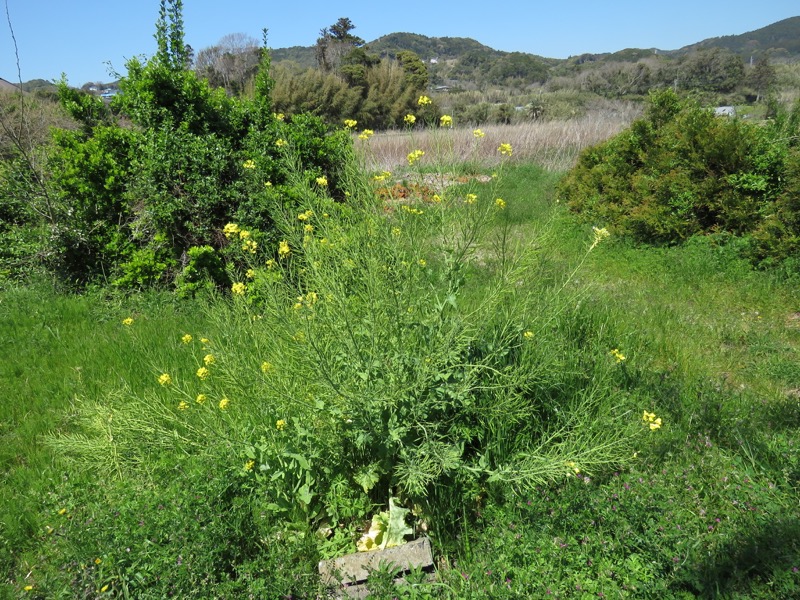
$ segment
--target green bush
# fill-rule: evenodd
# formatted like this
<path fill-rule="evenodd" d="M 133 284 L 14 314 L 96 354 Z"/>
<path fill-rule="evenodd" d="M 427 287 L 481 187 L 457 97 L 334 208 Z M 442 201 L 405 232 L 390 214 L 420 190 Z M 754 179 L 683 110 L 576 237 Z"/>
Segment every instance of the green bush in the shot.
<path fill-rule="evenodd" d="M 755 124 L 740 119 L 720 118 L 690 100 L 682 100 L 673 92 L 668 90 L 652 94 L 644 117 L 634 122 L 629 129 L 608 141 L 584 152 L 575 168 L 570 172 L 559 187 L 559 194 L 568 201 L 571 209 L 587 220 L 606 224 L 615 230 L 647 243 L 665 243 L 683 240 L 695 234 L 722 231 L 746 235 L 755 230 L 763 218 L 771 214 L 786 186 L 789 143 L 786 124 Z"/>

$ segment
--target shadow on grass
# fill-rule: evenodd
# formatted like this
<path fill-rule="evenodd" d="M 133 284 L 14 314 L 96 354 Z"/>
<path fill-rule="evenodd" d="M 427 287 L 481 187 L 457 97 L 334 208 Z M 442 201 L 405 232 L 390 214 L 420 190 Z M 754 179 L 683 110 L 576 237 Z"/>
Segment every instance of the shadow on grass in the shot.
<path fill-rule="evenodd" d="M 765 584 L 777 598 L 800 598 L 800 521 L 795 516 L 790 518 L 773 520 L 758 527 L 743 531 L 733 540 L 721 546 L 716 553 L 698 565 L 695 574 L 696 580 L 691 582 L 701 597 L 749 597 L 748 593 L 753 589 L 763 590 Z"/>

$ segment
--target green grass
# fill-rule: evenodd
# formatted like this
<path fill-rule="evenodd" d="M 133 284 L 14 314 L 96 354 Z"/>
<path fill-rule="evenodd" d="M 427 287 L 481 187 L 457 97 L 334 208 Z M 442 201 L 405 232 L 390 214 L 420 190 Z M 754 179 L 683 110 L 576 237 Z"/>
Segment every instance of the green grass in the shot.
<path fill-rule="evenodd" d="M 463 300 L 474 303 L 494 281 L 488 271 L 498 264 L 486 258 L 499 235 L 519 246 L 539 248 L 516 286 L 536 293 L 528 318 L 536 333 L 531 350 L 542 370 L 530 372 L 531 400 L 562 410 L 601 394 L 630 410 L 633 424 L 646 430 L 619 466 L 600 466 L 531 487 L 485 483 L 476 489 L 442 475 L 442 481 L 465 488 L 452 496 L 437 488 L 427 499 L 430 506 L 452 506 L 448 519 L 430 515 L 438 568 L 433 582 L 394 589 L 376 574 L 373 597 L 426 598 L 693 598 L 789 598 L 800 594 L 800 452 L 800 356 L 797 285 L 752 269 L 737 256 L 735 240 L 699 238 L 680 247 L 644 248 L 609 239 L 585 256 L 593 235 L 590 228 L 574 224 L 552 198 L 557 176 L 522 163 L 507 169 L 494 193 L 507 201 L 507 209 L 466 273 L 477 286 Z M 280 330 L 294 325 L 270 321 L 268 305 L 240 311 L 227 301 L 185 303 L 168 296 L 68 296 L 40 286 L 5 290 L 0 295 L 0 456 L 4 472 L 0 484 L 0 597 L 247 597 L 314 597 L 319 591 L 314 568 L 321 555 L 340 553 L 351 531 L 338 530 L 321 543 L 313 529 L 298 527 L 297 505 L 266 496 L 279 482 L 257 483 L 242 465 L 270 449 L 271 438 L 300 448 L 306 436 L 340 432 L 315 417 L 325 386 L 280 377 L 281 365 L 306 364 Z M 87 432 L 86 407 L 94 403 L 124 416 L 127 407 L 159 408 L 174 429 L 167 432 L 177 441 L 166 450 L 150 438 L 132 453 L 152 457 L 147 469 L 99 479 L 100 468 L 86 472 L 53 451 L 52 436 Z M 205 350 L 180 343 L 184 333 L 208 337 L 230 380 L 219 383 L 256 414 L 242 440 L 226 433 L 225 422 L 193 412 L 197 422 L 218 428 L 214 442 L 195 452 L 181 441 L 202 439 L 180 425 L 176 392 L 157 385 L 158 374 L 169 371 L 177 382 L 190 382 Z M 321 476 L 331 483 L 323 492 L 346 524 L 368 519 L 374 505 L 348 487 L 346 474 Z M 292 438 L 281 438 L 273 425 L 274 398 L 286 396 Z M 263 381 L 247 373 L 273 351 L 275 378 Z M 640 418 L 645 409 L 662 417 L 663 427 L 650 432 Z M 294 458 L 281 477 L 306 477 L 301 463 Z M 455 370 L 440 393 L 457 394 L 459 370 Z M 493 450 L 502 454 L 503 422 L 497 419 Z M 307 458 L 321 461 L 335 440 L 318 438 L 320 455 Z M 610 350 L 618 349 L 626 359 L 616 364 Z M 311 516 L 320 530 L 331 524 Z"/>

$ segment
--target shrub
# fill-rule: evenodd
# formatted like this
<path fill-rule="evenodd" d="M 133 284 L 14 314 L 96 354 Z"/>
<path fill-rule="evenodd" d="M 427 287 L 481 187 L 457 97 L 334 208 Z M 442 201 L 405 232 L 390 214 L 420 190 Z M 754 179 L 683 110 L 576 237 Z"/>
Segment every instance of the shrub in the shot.
<path fill-rule="evenodd" d="M 719 118 L 690 100 L 681 100 L 670 90 L 652 94 L 644 117 L 634 122 L 629 129 L 608 141 L 584 152 L 575 167 L 560 185 L 559 194 L 569 202 L 571 209 L 586 219 L 609 224 L 613 229 L 648 243 L 677 242 L 695 234 L 719 231 L 745 234 L 753 231 L 762 217 L 770 213 L 785 186 L 788 146 L 781 127 L 754 124 L 738 119 Z"/>

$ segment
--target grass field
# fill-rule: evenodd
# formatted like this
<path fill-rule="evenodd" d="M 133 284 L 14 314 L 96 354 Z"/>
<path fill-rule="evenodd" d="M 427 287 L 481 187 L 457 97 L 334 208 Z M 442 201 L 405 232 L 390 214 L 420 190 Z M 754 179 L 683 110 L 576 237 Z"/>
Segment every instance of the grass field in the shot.
<path fill-rule="evenodd" d="M 432 582 L 411 576 L 411 585 L 394 588 L 385 572 L 370 577 L 374 598 L 791 598 L 800 596 L 800 313 L 798 283 L 753 270 L 738 256 L 736 240 L 703 236 L 678 247 L 643 248 L 612 239 L 593 244 L 593 230 L 572 221 L 552 192 L 566 160 L 556 143 L 546 169 L 527 158 L 505 165 L 498 180 L 453 194 L 475 191 L 480 214 L 464 203 L 447 207 L 467 220 L 427 202 L 405 202 L 406 210 L 371 215 L 362 231 L 348 212 L 350 231 L 315 222 L 343 249 L 328 271 L 313 272 L 320 303 L 306 294 L 286 313 L 276 304 L 250 305 L 224 297 L 179 302 L 166 292 L 121 297 L 101 290 L 81 295 L 63 295 L 44 283 L 0 291 L 0 463 L 0 598 L 235 598 L 324 597 L 315 573 L 318 559 L 345 553 L 377 509 L 381 485 L 416 501 L 414 527 L 432 536 L 437 568 Z M 459 271 L 448 270 L 451 258 L 476 221 L 482 224 Z M 398 164 L 390 141 L 374 138 L 376 165 Z M 476 471 L 488 462 L 486 476 L 468 478 L 451 465 L 460 435 L 463 465 Z M 409 434 L 405 421 L 436 429 L 436 439 Z M 378 458 L 383 452 L 401 474 L 391 482 Z M 383 430 L 375 426 L 387 405 L 396 411 Z M 264 279 L 267 297 L 281 297 L 279 283 Z M 403 402 L 407 391 L 431 413 Z M 505 134 L 486 130 L 494 149 Z M 338 303 L 348 289 L 360 302 Z M 385 239 L 372 237 L 389 218 Z M 384 256 L 397 274 L 382 274 Z M 328 517 L 316 512 L 324 500 Z"/>

